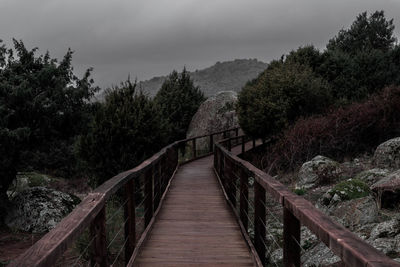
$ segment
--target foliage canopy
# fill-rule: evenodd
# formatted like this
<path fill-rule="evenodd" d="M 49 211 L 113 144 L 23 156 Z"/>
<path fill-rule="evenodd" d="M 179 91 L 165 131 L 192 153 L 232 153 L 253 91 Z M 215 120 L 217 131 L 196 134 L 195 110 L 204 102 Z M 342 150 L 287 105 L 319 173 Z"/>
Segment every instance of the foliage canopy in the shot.
<path fill-rule="evenodd" d="M 48 53 L 36 57 L 37 47 L 29 51 L 21 41 L 14 40 L 14 49 L 8 49 L 0 43 L 0 193 L 0 203 L 7 203 L 6 191 L 16 175 L 17 171 L 32 168 L 41 170 L 45 169 L 58 170 L 62 171 L 65 175 L 70 175 L 69 171 L 74 168 L 74 159 L 72 151 L 72 146 L 75 136 L 85 128 L 92 106 L 89 101 L 97 89 L 90 78 L 90 69 L 86 71 L 83 77 L 79 78 L 74 75 L 71 63 L 73 51 L 68 50 L 62 61 L 58 63 L 56 59 L 52 59 Z"/>
<path fill-rule="evenodd" d="M 93 178 L 91 182 L 92 186 L 97 186 L 118 173 L 132 168 L 162 148 L 167 143 L 166 128 L 166 124 L 163 120 L 158 106 L 147 96 L 141 91 L 136 90 L 136 82 L 132 84 L 129 80 L 113 88 L 106 93 L 105 102 L 100 104 L 89 126 L 88 133 L 80 138 L 78 145 L 78 152 L 80 156 L 87 164 L 87 166 Z"/>
<path fill-rule="evenodd" d="M 386 20 L 383 11 L 376 11 L 368 16 L 366 12 L 359 15 L 349 29 L 339 31 L 338 35 L 330 40 L 325 51 L 321 52 L 312 45 L 301 47 L 278 60 L 271 62 L 267 69 L 256 79 L 248 83 L 239 95 L 238 108 L 239 120 L 242 127 L 247 134 L 257 137 L 266 137 L 272 134 L 280 134 L 287 126 L 298 118 L 320 113 L 330 106 L 341 106 L 349 104 L 355 101 L 361 101 L 380 90 L 386 86 L 400 84 L 400 48 L 396 43 L 393 20 Z"/>
<path fill-rule="evenodd" d="M 163 116 L 169 127 L 169 142 L 170 142 L 186 138 L 186 133 L 192 118 L 201 104 L 206 99 L 198 87 L 194 86 L 189 74 L 185 68 L 179 75 L 177 71 L 173 71 L 168 77 L 156 95 L 154 100 L 159 107 Z"/>

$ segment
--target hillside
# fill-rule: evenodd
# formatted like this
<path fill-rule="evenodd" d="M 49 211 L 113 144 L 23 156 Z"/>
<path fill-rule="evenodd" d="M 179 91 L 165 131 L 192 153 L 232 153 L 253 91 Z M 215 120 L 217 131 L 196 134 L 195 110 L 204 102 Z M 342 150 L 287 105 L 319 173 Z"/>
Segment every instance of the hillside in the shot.
<path fill-rule="evenodd" d="M 232 90 L 238 92 L 245 84 L 249 80 L 256 78 L 262 71 L 266 69 L 267 64 L 257 60 L 258 59 L 237 59 L 233 61 L 219 62 L 212 66 L 201 70 L 199 70 L 190 73 L 195 85 L 200 87 L 200 88 L 204 93 L 206 97 L 213 95 L 220 91 Z M 160 88 L 163 82 L 168 76 L 161 76 L 159 77 L 155 77 L 149 80 L 139 82 L 140 87 L 151 96 L 154 96 Z"/>

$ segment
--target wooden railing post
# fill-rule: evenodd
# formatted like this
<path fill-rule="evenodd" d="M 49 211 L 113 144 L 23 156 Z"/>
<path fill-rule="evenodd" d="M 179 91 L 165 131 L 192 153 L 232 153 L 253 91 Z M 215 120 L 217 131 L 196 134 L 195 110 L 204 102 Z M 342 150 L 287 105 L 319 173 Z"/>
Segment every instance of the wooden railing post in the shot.
<path fill-rule="evenodd" d="M 166 161 L 165 160 L 165 156 L 161 156 L 159 163 L 159 173 L 161 184 L 160 188 L 160 192 L 157 194 L 159 194 L 161 198 L 161 196 L 165 189 L 167 185 L 166 180 L 166 175 L 165 171 L 166 171 L 165 165 Z M 154 210 L 156 210 L 155 208 Z M 158 205 L 157 206 L 158 208 Z"/>
<path fill-rule="evenodd" d="M 264 205 L 265 205 L 266 201 L 265 189 L 255 180 L 254 183 L 254 203 L 255 207 L 254 224 L 254 242 L 255 248 L 260 258 L 261 262 L 265 265 L 266 261 L 265 253 L 267 248 L 265 247 L 266 241 L 266 231 L 265 227 L 266 223 L 266 213 Z"/>
<path fill-rule="evenodd" d="M 227 183 L 226 179 L 227 175 L 226 172 L 227 174 L 227 163 L 228 165 L 227 161 L 228 161 L 226 156 L 222 153 L 220 154 L 222 154 L 221 169 L 221 176 L 222 184 L 224 188 L 224 190 L 227 190 Z"/>
<path fill-rule="evenodd" d="M 235 130 L 235 136 L 237 137 L 239 134 L 239 129 L 237 127 Z"/>
<path fill-rule="evenodd" d="M 93 221 L 90 226 L 90 232 L 92 239 L 94 236 L 94 240 L 92 244 L 92 249 L 91 266 L 97 266 L 104 267 L 108 266 L 107 259 L 107 254 L 106 231 L 106 218 L 105 203 L 103 207 Z"/>
<path fill-rule="evenodd" d="M 231 180 L 232 184 L 232 202 L 235 207 L 237 206 L 237 190 L 239 186 L 238 183 L 239 182 L 241 181 L 238 178 L 237 173 L 239 169 L 238 168 L 235 161 L 232 161 L 232 170 L 231 168 L 232 173 L 231 177 L 233 178 Z"/>
<path fill-rule="evenodd" d="M 287 267 L 293 267 L 291 266 L 300 267 L 301 262 L 299 257 L 301 257 L 299 243 L 300 245 L 300 223 L 298 219 L 286 208 L 284 208 L 284 214 L 283 212 L 284 222 L 284 229 L 283 236 L 284 240 L 283 255 L 284 265 Z"/>
<path fill-rule="evenodd" d="M 220 178 L 222 182 L 222 184 L 224 183 L 223 178 L 223 173 L 224 169 L 223 165 L 224 161 L 224 154 L 220 149 L 219 154 L 219 170 Z"/>
<path fill-rule="evenodd" d="M 153 203 L 154 211 L 157 209 L 161 198 L 162 186 L 162 175 L 161 158 L 156 164 L 154 167 L 155 169 L 153 172 L 154 182 Z"/>
<path fill-rule="evenodd" d="M 135 248 L 136 235 L 135 206 L 135 198 L 134 194 L 135 190 L 134 183 L 134 179 L 132 179 L 126 183 L 124 193 L 125 191 L 125 195 L 126 203 L 124 209 L 125 221 L 126 219 L 125 228 L 125 238 L 127 241 L 125 249 L 125 263 L 128 263 L 133 252 Z"/>
<path fill-rule="evenodd" d="M 211 134 L 210 137 L 210 146 L 209 151 L 210 153 L 214 151 L 214 145 L 213 134 Z"/>
<path fill-rule="evenodd" d="M 153 188 L 154 176 L 153 168 L 149 168 L 145 176 L 145 195 L 146 199 L 144 204 L 145 215 L 144 213 L 145 219 L 145 226 L 147 226 L 150 222 L 152 218 L 153 214 L 153 199 L 154 193 Z"/>
<path fill-rule="evenodd" d="M 194 159 L 197 157 L 196 148 L 196 141 L 195 137 L 192 141 L 193 156 L 193 160 Z"/>
<path fill-rule="evenodd" d="M 231 203 L 235 208 L 236 205 L 236 189 L 235 185 L 236 179 L 234 174 L 235 170 L 235 166 L 233 161 L 229 160 L 228 159 L 227 166 L 227 175 L 226 179 L 228 184 L 227 187 L 227 192 L 229 199 Z"/>
<path fill-rule="evenodd" d="M 239 171 L 240 177 L 240 197 L 239 195 L 240 203 L 240 218 L 246 231 L 248 230 L 248 177 L 247 173 L 244 169 L 240 168 L 240 173 Z"/>
<path fill-rule="evenodd" d="M 243 135 L 241 139 L 243 140 L 241 140 L 242 150 L 242 155 L 245 151 L 245 136 Z"/>
<path fill-rule="evenodd" d="M 213 160 L 214 168 L 218 173 L 218 150 L 217 148 L 214 152 Z M 219 173 L 218 174 L 219 176 Z"/>

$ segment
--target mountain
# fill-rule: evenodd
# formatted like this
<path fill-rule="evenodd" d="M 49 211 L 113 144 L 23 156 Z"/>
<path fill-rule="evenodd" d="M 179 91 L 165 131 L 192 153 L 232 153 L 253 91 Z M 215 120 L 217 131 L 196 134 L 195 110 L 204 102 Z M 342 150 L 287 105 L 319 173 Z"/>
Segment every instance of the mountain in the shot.
<path fill-rule="evenodd" d="M 237 60 L 222 62 L 218 62 L 214 65 L 210 67 L 192 72 L 190 72 L 190 75 L 193 80 L 195 85 L 200 87 L 200 88 L 204 93 L 206 97 L 212 96 L 221 91 L 240 91 L 247 81 L 251 80 L 257 77 L 260 73 L 266 69 L 267 64 L 257 60 L 258 59 L 235 59 Z M 167 76 L 162 76 L 158 77 L 155 77 L 149 80 L 139 82 L 139 86 L 144 90 L 142 91 L 149 93 L 150 96 L 154 96 L 161 87 L 163 82 L 166 80 Z"/>

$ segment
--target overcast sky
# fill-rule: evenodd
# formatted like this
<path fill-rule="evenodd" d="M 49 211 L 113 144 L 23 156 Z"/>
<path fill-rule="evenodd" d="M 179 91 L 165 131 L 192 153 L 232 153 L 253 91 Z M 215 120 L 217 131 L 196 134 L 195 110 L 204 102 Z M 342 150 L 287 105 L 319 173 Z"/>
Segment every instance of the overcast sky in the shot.
<path fill-rule="evenodd" d="M 267 62 L 303 45 L 313 44 L 322 50 L 330 38 L 343 28 L 347 28 L 359 13 L 366 11 L 384 10 L 387 18 L 393 18 L 396 26 L 396 36 L 400 37 L 400 0 L 203 0 L 0 0 L 0 38 L 9 46 L 12 38 L 22 39 L 28 48 L 38 47 L 41 54 L 49 50 L 52 57 L 61 58 L 69 47 L 74 51 L 73 62 L 77 76 L 82 76 L 84 70 L 89 67 L 94 67 L 93 77 L 98 85 L 105 87 L 116 84 L 130 76 L 142 80 L 169 73 L 174 69 L 181 70 L 185 65 L 190 70 L 200 69 L 211 65 L 218 61 L 232 60 L 238 58 L 255 58 Z"/>

